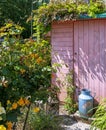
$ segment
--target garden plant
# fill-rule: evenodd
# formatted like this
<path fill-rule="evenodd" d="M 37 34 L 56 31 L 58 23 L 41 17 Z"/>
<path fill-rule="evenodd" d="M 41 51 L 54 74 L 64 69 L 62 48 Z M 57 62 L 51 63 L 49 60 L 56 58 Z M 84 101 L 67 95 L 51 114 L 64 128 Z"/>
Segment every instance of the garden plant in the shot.
<path fill-rule="evenodd" d="M 96 130 L 96 129 L 105 130 L 106 128 L 106 99 L 103 99 L 100 104 L 99 104 L 95 113 L 93 117 L 94 117 L 94 120 L 91 125 L 92 125 L 91 129 L 95 129 Z"/>
<path fill-rule="evenodd" d="M 0 128 L 3 130 L 7 129 L 8 130 L 12 130 L 14 123 L 18 121 L 17 120 L 20 115 L 22 115 L 21 110 L 28 106 L 36 100 L 41 100 L 44 102 L 47 100 L 48 96 L 48 87 L 50 87 L 51 68 L 50 65 L 50 46 L 48 42 L 43 40 L 41 40 L 39 44 L 35 41 L 33 39 L 29 39 L 23 40 L 21 37 L 21 33 L 23 29 L 23 28 L 18 25 L 16 25 L 11 22 L 12 23 L 7 23 L 5 26 L 0 29 L 0 36 L 4 38 L 4 40 L 0 45 L 0 97 Z"/>
<path fill-rule="evenodd" d="M 52 21 L 57 20 L 74 20 L 80 17 L 80 15 L 85 14 L 90 17 L 96 17 L 96 13 L 101 13 L 105 11 L 105 6 L 104 8 L 103 2 L 92 2 L 92 1 L 88 4 L 84 2 L 74 2 L 66 0 L 67 1 L 52 1 L 48 4 L 44 4 L 37 9 L 38 10 L 33 11 L 33 23 L 35 34 L 34 32 L 33 36 L 36 40 L 31 39 L 33 38 L 25 39 L 22 38 L 22 33 L 26 29 L 10 21 L 10 22 L 5 24 L 4 26 L 0 28 L 0 35 L 3 39 L 3 42 L 0 43 L 0 130 L 10 130 L 15 129 L 14 127 L 19 118 L 23 113 L 23 109 L 27 107 L 28 110 L 23 129 L 24 130 L 25 128 L 26 121 L 30 112 L 31 105 L 36 101 L 42 100 L 44 104 L 48 99 L 50 90 L 51 82 L 51 75 L 52 69 L 50 64 L 51 60 L 50 52 L 51 48 L 49 42 L 44 39 L 45 35 L 50 29 Z M 37 129 L 41 130 L 49 127 L 52 129 L 56 129 L 55 124 L 56 120 L 54 116 L 49 115 L 35 106 L 34 112 L 32 110 L 30 116 L 33 116 L 31 124 L 33 128 L 31 129 Z M 96 126 L 101 129 L 106 129 L 105 123 L 104 123 L 106 115 L 104 114 L 105 106 L 101 104 L 98 108 L 95 116 L 97 120 L 92 125 Z M 74 102 L 70 98 L 70 94 L 74 93 L 73 85 L 69 90 L 69 85 L 67 91 L 69 95 L 66 100 L 66 109 L 70 112 L 74 112 L 74 107 L 70 110 L 70 106 Z M 4 23 L 5 18 L 4 18 L 2 23 Z M 0 4 L 1 6 L 4 4 Z M 0 10 L 2 9 L 0 6 Z M 102 118 L 103 116 L 103 120 L 101 120 Z M 98 113 L 101 112 L 101 114 Z"/>
<path fill-rule="evenodd" d="M 72 71 L 66 75 L 65 80 L 63 83 L 64 87 L 68 88 L 67 89 L 67 98 L 66 96 L 64 106 L 65 110 L 69 113 L 67 114 L 72 114 L 76 112 L 78 108 L 77 104 L 74 97 L 75 91 L 75 86 L 73 84 L 73 72 Z"/>
<path fill-rule="evenodd" d="M 46 111 L 43 110 L 36 107 L 37 108 L 31 109 L 31 110 L 29 114 L 29 118 L 28 119 L 29 125 L 30 125 L 32 130 L 37 130 L 35 129 L 40 130 L 61 130 L 61 124 L 60 126 L 61 122 L 61 119 L 59 117 L 52 114 L 47 114 Z"/>

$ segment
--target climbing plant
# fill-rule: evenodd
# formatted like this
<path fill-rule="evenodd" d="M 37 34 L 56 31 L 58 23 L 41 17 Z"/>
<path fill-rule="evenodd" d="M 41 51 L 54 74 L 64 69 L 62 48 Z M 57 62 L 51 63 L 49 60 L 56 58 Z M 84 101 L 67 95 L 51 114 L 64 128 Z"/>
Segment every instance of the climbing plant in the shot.
<path fill-rule="evenodd" d="M 69 113 L 67 114 L 71 114 L 74 113 L 77 109 L 77 103 L 76 105 L 74 97 L 75 95 L 74 96 L 75 90 L 75 86 L 73 84 L 73 72 L 72 71 L 68 73 L 65 78 L 63 82 L 63 87 L 66 87 L 67 91 L 67 97 L 65 99 L 64 106 L 65 110 Z"/>
<path fill-rule="evenodd" d="M 38 36 L 44 35 L 44 33 L 46 33 L 49 29 L 50 31 L 50 25 L 52 21 L 57 21 L 61 20 L 62 21 L 79 19 L 81 15 L 85 15 L 91 18 L 95 18 L 96 16 L 96 14 L 103 13 L 105 11 L 105 7 L 103 2 L 92 2 L 92 0 L 89 4 L 83 1 L 77 1 L 77 2 L 70 0 L 72 1 L 68 0 L 64 1 L 62 0 L 58 0 L 56 1 L 52 1 L 48 4 L 44 4 L 38 8 L 39 9 L 33 11 L 34 15 L 33 21 L 34 19 L 33 25 L 35 26 L 34 30 L 35 29 L 37 33 L 34 35 L 36 36 L 40 35 Z M 41 31 L 38 31 L 39 30 Z M 41 33 L 38 33 L 39 32 Z"/>

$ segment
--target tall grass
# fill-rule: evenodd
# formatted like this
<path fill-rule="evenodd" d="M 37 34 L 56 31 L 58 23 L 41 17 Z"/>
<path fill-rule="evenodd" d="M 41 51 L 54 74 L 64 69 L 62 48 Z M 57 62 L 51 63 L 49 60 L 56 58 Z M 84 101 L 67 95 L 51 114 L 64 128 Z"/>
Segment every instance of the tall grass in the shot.
<path fill-rule="evenodd" d="M 97 109 L 94 115 L 94 120 L 91 125 L 91 129 L 95 128 L 95 129 L 99 128 L 101 130 L 106 130 L 106 99 L 105 99 L 103 100 L 102 100 L 100 104 L 99 104 Z"/>

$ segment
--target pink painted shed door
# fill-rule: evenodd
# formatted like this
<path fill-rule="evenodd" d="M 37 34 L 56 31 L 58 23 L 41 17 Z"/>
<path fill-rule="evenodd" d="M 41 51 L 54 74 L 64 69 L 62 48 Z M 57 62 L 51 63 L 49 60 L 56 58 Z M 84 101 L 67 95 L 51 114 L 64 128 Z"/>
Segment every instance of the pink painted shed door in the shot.
<path fill-rule="evenodd" d="M 106 20 L 86 20 L 84 21 L 78 21 L 74 22 L 74 61 L 75 80 L 76 87 L 77 85 L 80 89 L 85 88 L 91 90 L 93 97 L 95 94 L 95 98 L 97 101 L 101 99 L 99 98 L 106 97 Z"/>

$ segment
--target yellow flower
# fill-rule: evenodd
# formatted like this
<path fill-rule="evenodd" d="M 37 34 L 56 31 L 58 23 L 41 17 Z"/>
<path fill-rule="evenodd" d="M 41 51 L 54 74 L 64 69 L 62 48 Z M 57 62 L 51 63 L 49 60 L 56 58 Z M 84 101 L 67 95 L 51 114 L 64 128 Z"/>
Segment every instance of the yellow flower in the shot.
<path fill-rule="evenodd" d="M 40 110 L 40 108 L 38 107 L 36 107 L 32 110 L 36 113 L 38 113 Z"/>
<path fill-rule="evenodd" d="M 12 130 L 12 125 L 13 127 L 12 121 L 11 123 L 10 121 L 6 123 L 7 127 L 7 130 Z"/>
<path fill-rule="evenodd" d="M 9 99 L 8 101 L 7 99 L 7 105 L 6 109 L 7 111 L 10 110 L 11 112 L 12 108 L 12 104 Z"/>
<path fill-rule="evenodd" d="M 10 100 L 7 100 L 7 105 L 12 103 L 10 101 Z"/>
<path fill-rule="evenodd" d="M 7 129 L 3 126 L 5 125 L 0 125 L 0 130 L 5 130 Z"/>
<path fill-rule="evenodd" d="M 9 28 L 13 26 L 12 23 L 8 23 L 6 26 L 6 28 Z"/>
<path fill-rule="evenodd" d="M 21 106 L 25 106 L 25 103 L 23 98 L 20 98 L 18 102 L 19 105 Z"/>
<path fill-rule="evenodd" d="M 17 109 L 18 105 L 17 103 L 13 103 L 12 105 L 12 109 Z"/>

